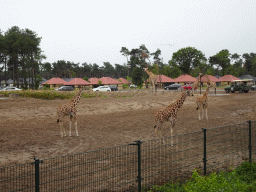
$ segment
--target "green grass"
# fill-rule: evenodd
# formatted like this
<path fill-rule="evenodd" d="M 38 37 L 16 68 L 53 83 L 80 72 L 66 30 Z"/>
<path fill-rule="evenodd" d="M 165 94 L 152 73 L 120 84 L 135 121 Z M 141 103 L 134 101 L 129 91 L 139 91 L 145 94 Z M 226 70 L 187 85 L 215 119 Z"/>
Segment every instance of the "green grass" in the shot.
<path fill-rule="evenodd" d="M 143 190 L 150 192 L 156 191 L 169 192 L 196 192 L 200 191 L 207 192 L 214 192 L 218 191 L 225 192 L 237 192 L 256 191 L 256 163 L 251 163 L 245 162 L 236 169 L 232 170 L 229 172 L 222 172 L 218 173 L 214 172 L 207 176 L 202 176 L 199 170 L 195 170 L 193 171 L 191 179 L 184 184 L 176 183 L 171 182 L 161 186 L 155 186 L 150 190 Z"/>

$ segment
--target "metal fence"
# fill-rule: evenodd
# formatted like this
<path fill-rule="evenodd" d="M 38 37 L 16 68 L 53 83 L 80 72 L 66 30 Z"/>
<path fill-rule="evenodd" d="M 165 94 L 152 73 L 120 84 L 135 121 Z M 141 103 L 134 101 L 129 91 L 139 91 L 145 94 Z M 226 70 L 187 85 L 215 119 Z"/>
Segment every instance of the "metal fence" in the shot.
<path fill-rule="evenodd" d="M 153 185 L 160 184 L 168 181 L 185 180 L 191 176 L 191 171 L 196 168 L 201 170 L 205 174 L 215 171 L 223 171 L 227 170 L 231 167 L 236 167 L 244 161 L 248 161 L 252 162 L 255 158 L 255 154 L 256 138 L 256 122 L 249 121 L 244 123 L 209 129 L 202 129 L 202 131 L 147 141 L 142 142 L 138 140 L 130 144 L 88 152 L 42 160 L 34 158 L 35 162 L 18 165 L 0 168 L 0 191 L 86 191 L 90 192 L 95 191 L 139 191 L 143 188 L 151 187 Z M 173 139 L 173 145 L 170 144 Z M 165 145 L 163 143 L 164 139 Z"/>

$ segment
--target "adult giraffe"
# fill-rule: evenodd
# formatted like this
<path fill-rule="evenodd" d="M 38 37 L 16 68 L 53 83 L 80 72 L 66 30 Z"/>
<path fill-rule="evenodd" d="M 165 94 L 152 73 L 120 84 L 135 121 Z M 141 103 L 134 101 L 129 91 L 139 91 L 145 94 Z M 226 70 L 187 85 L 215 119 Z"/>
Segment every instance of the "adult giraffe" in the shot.
<path fill-rule="evenodd" d="M 57 124 L 58 122 L 60 126 L 61 136 L 62 138 L 63 136 L 63 132 L 65 137 L 66 135 L 65 130 L 62 124 L 62 118 L 66 116 L 70 116 L 69 128 L 70 126 L 69 136 L 71 136 L 71 131 L 72 121 L 74 121 L 75 122 L 76 136 L 80 136 L 78 134 L 77 125 L 76 114 L 77 110 L 76 108 L 78 103 L 79 103 L 81 96 L 81 95 L 84 90 L 83 88 L 81 89 L 80 89 L 77 95 L 67 103 L 63 105 L 60 105 L 57 109 Z"/>
<path fill-rule="evenodd" d="M 178 109 L 182 106 L 186 98 L 187 92 L 188 91 L 184 89 L 180 96 L 177 100 L 166 107 L 160 110 L 155 113 L 155 119 L 156 125 L 154 126 L 155 130 L 156 136 L 158 135 L 158 131 L 160 131 L 160 127 L 160 125 L 167 121 L 169 121 L 171 125 L 170 124 L 170 128 L 171 136 L 173 136 L 173 128 L 174 128 L 177 116 Z M 171 137 L 171 144 L 173 147 L 173 140 Z M 161 131 L 160 133 L 161 138 L 162 136 Z M 164 144 L 166 143 L 163 140 Z"/>
<path fill-rule="evenodd" d="M 149 68 L 144 68 L 144 69 L 149 76 L 149 79 L 148 79 L 150 83 L 152 95 L 156 95 L 155 86 L 156 88 L 157 80 L 157 75 L 153 74 L 152 72 L 147 69 Z"/>

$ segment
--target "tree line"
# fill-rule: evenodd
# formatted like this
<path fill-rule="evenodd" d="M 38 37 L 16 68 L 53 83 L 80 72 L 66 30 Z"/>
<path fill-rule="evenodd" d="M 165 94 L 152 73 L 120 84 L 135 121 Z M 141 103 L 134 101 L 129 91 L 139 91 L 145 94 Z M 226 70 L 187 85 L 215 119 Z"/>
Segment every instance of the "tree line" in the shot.
<path fill-rule="evenodd" d="M 34 31 L 27 29 L 21 29 L 17 26 L 13 26 L 4 33 L 0 29 L 0 80 L 13 79 L 15 85 L 19 86 L 22 81 L 22 87 L 27 88 L 29 83 L 33 88 L 37 88 L 42 77 L 49 79 L 53 77 L 67 78 L 76 77 L 83 78 L 87 80 L 92 77 L 98 77 L 106 76 L 118 79 L 120 77 L 132 79 L 132 83 L 139 85 L 149 77 L 142 68 L 148 68 L 155 74 L 162 74 L 172 78 L 176 78 L 182 74 L 188 74 L 197 78 L 199 72 L 205 74 L 222 76 L 228 74 L 238 77 L 245 74 L 256 76 L 256 53 L 245 53 L 241 56 L 236 53 L 231 53 L 225 48 L 214 55 L 206 58 L 203 52 L 192 47 L 183 48 L 174 53 L 168 63 L 163 63 L 160 49 L 150 53 L 144 44 L 130 50 L 125 47 L 121 47 L 120 54 L 126 58 L 126 63 L 113 65 L 109 62 L 103 62 L 103 67 L 95 63 L 89 64 L 85 62 L 81 64 L 70 61 L 61 60 L 51 63 L 43 61 L 46 57 L 40 47 L 41 38 Z M 31 83 L 26 81 L 27 77 L 31 79 Z"/>

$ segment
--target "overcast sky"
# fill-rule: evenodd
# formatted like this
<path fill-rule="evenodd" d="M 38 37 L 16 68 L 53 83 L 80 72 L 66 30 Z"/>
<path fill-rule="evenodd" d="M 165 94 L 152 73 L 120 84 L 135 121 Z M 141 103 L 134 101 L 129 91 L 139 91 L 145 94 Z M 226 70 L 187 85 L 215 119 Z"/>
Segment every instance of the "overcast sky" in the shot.
<path fill-rule="evenodd" d="M 256 0 L 218 0 L 213 1 L 195 0 L 181 0 L 177 1 L 163 0 L 91 0 L 46 0 L 42 1 L 38 0 L 0 0 L 0 30 L 5 32 L 13 26 L 17 26 L 22 29 L 27 28 L 34 31 L 42 38 L 41 48 L 48 59 L 42 61 L 52 63 L 58 60 L 64 60 L 79 63 L 96 63 L 101 66 L 105 62 L 109 62 L 113 65 L 126 63 L 126 58 L 120 54 L 121 47 L 126 47 L 130 50 L 133 48 L 137 48 L 144 43 L 150 52 L 155 52 L 159 48 L 162 52 L 163 61 L 166 63 L 171 59 L 173 53 L 182 48 L 190 46 L 202 51 L 205 55 L 208 58 L 223 49 L 228 49 L 232 54 L 237 53 L 241 55 L 244 53 L 256 52 Z"/>

